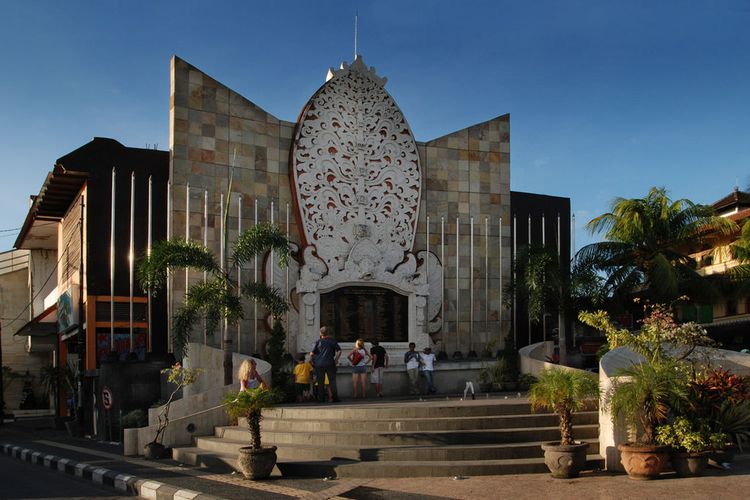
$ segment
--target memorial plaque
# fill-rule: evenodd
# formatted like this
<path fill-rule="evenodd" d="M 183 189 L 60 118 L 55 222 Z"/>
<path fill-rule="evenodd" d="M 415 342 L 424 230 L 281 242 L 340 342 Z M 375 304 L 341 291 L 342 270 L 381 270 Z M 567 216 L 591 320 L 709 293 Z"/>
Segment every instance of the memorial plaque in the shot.
<path fill-rule="evenodd" d="M 321 326 L 325 325 L 332 329 L 334 338 L 340 342 L 353 342 L 359 338 L 369 342 L 373 340 L 384 342 L 408 342 L 408 298 L 389 289 L 373 287 L 344 287 L 321 295 Z"/>

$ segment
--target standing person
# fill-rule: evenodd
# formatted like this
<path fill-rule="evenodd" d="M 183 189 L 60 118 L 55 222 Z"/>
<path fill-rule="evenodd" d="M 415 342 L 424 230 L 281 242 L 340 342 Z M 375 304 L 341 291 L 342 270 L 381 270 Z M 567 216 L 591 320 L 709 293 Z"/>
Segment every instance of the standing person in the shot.
<path fill-rule="evenodd" d="M 427 384 L 427 389 L 429 393 L 433 393 L 437 392 L 437 391 L 433 383 L 433 375 L 434 365 L 436 358 L 432 352 L 430 347 L 425 347 L 422 355 L 421 356 L 422 363 L 421 368 L 421 372 L 424 377 Z"/>
<path fill-rule="evenodd" d="M 243 361 L 240 366 L 238 376 L 240 383 L 240 391 L 244 391 L 254 389 L 260 387 L 264 389 L 268 387 L 266 383 L 257 371 L 257 362 L 251 358 Z"/>
<path fill-rule="evenodd" d="M 366 399 L 366 376 L 367 366 L 370 360 L 370 356 L 364 348 L 364 341 L 361 339 L 357 339 L 354 347 L 347 357 L 352 365 L 352 371 L 353 393 L 355 400 L 358 396 L 358 387 L 361 388 L 361 395 L 362 399 Z"/>
<path fill-rule="evenodd" d="M 327 377 L 329 382 L 326 386 L 329 402 L 339 402 L 336 384 L 336 376 L 337 366 L 341 353 L 341 349 L 336 341 L 328 336 L 327 326 L 320 327 L 320 337 L 315 343 L 313 349 L 310 353 L 312 363 L 314 368 L 316 378 L 320 384 Z M 322 390 L 319 401 L 323 403 Z"/>
<path fill-rule="evenodd" d="M 295 380 L 296 398 L 297 402 L 307 401 L 309 398 L 309 394 L 311 377 L 311 373 L 313 369 L 312 365 L 306 361 L 304 354 L 300 354 L 293 372 Z"/>
<path fill-rule="evenodd" d="M 382 387 L 384 370 L 388 367 L 389 363 L 388 355 L 385 349 L 379 345 L 379 340 L 373 340 L 370 354 L 372 362 L 371 383 L 375 385 L 375 389 L 377 397 L 382 398 Z"/>
<path fill-rule="evenodd" d="M 420 358 L 420 354 L 415 351 L 415 342 L 409 342 L 409 350 L 404 355 L 404 362 L 406 366 L 407 375 L 408 375 L 410 383 L 410 395 L 419 395 L 419 368 L 422 363 Z"/>

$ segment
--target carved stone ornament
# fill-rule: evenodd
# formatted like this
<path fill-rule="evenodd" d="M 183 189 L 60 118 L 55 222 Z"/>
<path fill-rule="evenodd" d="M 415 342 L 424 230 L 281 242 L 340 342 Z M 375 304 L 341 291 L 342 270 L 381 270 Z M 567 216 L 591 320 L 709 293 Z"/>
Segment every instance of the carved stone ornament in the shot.
<path fill-rule="evenodd" d="M 328 286 L 336 286 L 339 273 L 342 282 L 352 279 L 386 281 L 381 273 L 391 273 L 412 249 L 418 217 L 421 183 L 420 161 L 415 140 L 401 111 L 384 87 L 385 79 L 380 78 L 357 57 L 351 65 L 342 64 L 341 69 L 329 71 L 329 79 L 312 97 L 301 114 L 294 140 L 292 155 L 292 180 L 306 244 L 315 248 L 315 267 L 322 269 L 319 260 L 324 264 L 329 281 Z M 315 280 L 321 274 L 311 268 L 306 278 Z M 312 254 L 305 248 L 305 264 Z"/>

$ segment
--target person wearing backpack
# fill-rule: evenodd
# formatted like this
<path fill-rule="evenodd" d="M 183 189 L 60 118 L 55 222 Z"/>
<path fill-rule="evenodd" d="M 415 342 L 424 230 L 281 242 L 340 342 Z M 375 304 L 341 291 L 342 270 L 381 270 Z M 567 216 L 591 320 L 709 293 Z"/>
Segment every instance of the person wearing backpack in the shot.
<path fill-rule="evenodd" d="M 406 369 L 410 384 L 410 395 L 420 395 L 419 386 L 419 368 L 422 363 L 422 361 L 419 353 L 415 351 L 416 344 L 412 341 L 409 345 L 409 350 L 404 355 L 404 364 L 406 365 Z"/>
<path fill-rule="evenodd" d="M 370 356 L 364 347 L 364 342 L 362 339 L 358 339 L 348 357 L 352 367 L 353 396 L 356 400 L 358 397 L 358 387 L 361 388 L 361 395 L 362 399 L 366 399 L 366 376 L 367 366 L 370 360 Z"/>

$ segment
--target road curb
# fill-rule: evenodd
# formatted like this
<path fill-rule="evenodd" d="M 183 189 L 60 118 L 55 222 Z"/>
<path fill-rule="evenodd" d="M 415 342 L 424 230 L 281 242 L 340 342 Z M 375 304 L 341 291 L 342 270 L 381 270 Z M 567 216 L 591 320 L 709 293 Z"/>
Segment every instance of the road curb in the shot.
<path fill-rule="evenodd" d="M 157 481 L 138 478 L 138 477 L 104 468 L 91 465 L 7 443 L 0 446 L 4 454 L 23 461 L 45 467 L 105 486 L 111 487 L 125 494 L 137 495 L 142 498 L 156 500 L 226 500 L 222 498 L 191 490 L 183 489 Z"/>

